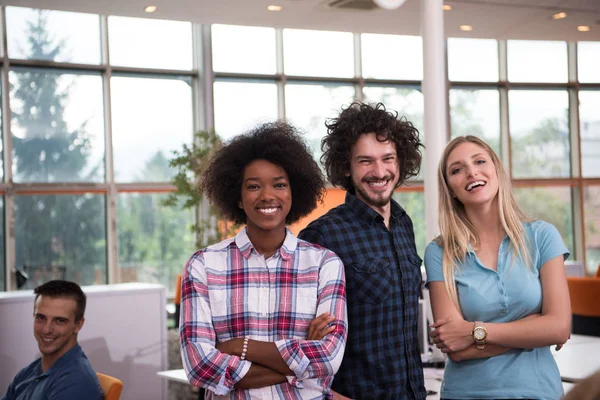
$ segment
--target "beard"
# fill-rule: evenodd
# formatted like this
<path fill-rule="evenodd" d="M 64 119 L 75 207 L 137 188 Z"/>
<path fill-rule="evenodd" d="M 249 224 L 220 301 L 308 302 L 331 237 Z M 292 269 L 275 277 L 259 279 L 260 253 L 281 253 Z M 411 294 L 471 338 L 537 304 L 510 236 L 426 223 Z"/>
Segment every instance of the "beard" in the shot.
<path fill-rule="evenodd" d="M 357 195 L 360 199 L 368 205 L 379 208 L 383 207 L 390 203 L 392 197 L 397 183 L 396 177 L 393 175 L 389 175 L 383 178 L 393 184 L 393 188 L 387 192 L 382 192 L 374 194 L 365 189 L 364 185 L 368 185 L 369 181 L 370 182 L 382 179 L 363 179 L 360 184 L 353 183 L 354 188 Z"/>

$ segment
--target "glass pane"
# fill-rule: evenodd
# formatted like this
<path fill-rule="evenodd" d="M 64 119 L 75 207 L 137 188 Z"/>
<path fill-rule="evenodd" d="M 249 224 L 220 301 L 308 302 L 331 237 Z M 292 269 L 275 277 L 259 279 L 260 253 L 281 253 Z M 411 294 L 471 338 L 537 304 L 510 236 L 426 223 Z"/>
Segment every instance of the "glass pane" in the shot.
<path fill-rule="evenodd" d="M 600 266 L 600 186 L 589 186 L 584 188 L 585 225 L 586 257 L 588 272 L 594 275 Z"/>
<path fill-rule="evenodd" d="M 572 252 L 574 248 L 573 243 L 572 199 L 570 187 L 556 187 L 531 187 L 515 188 L 515 195 L 517 202 L 524 212 L 533 218 L 542 220 L 552 224 L 558 229 L 568 249 Z"/>
<path fill-rule="evenodd" d="M 354 76 L 353 46 L 353 37 L 352 33 L 285 29 L 283 33 L 284 53 L 284 65 L 285 73 L 289 75 L 308 76 L 343 77 L 349 78 Z"/>
<path fill-rule="evenodd" d="M 13 172 L 15 182 L 98 182 L 104 180 L 104 157 L 105 153 L 103 111 L 103 89 L 101 76 L 93 74 L 81 75 L 59 73 L 43 69 L 15 69 L 8 74 L 11 86 L 10 96 L 12 116 L 13 152 Z"/>
<path fill-rule="evenodd" d="M 364 78 L 392 79 L 415 80 L 422 80 L 423 74 L 423 65 L 422 42 L 421 37 L 413 36 L 383 35 L 379 34 L 361 34 L 362 68 Z M 410 57 L 405 56 L 410 53 Z"/>
<path fill-rule="evenodd" d="M 508 71 L 508 80 L 514 82 L 568 82 L 567 46 L 566 42 L 558 41 L 531 41 L 509 40 L 507 45 Z"/>
<path fill-rule="evenodd" d="M 450 103 L 451 137 L 453 138 L 458 136 L 471 135 L 479 137 L 487 142 L 499 156 L 501 154 L 500 147 L 500 124 L 499 95 L 498 90 L 489 90 L 485 89 L 479 90 L 457 89 L 450 89 Z"/>
<path fill-rule="evenodd" d="M 413 226 L 417 251 L 420 257 L 424 259 L 424 255 L 426 244 L 425 207 L 424 192 L 395 191 L 393 197 L 405 210 L 410 217 L 413 223 Z"/>
<path fill-rule="evenodd" d="M 287 84 L 285 98 L 286 102 L 286 115 L 288 120 L 294 125 L 306 131 L 306 140 L 312 148 L 315 160 L 320 164 L 321 148 L 321 139 L 326 134 L 325 119 L 333 117 L 337 117 L 343 106 L 347 106 L 353 101 L 355 92 L 353 86 L 338 86 L 322 84 Z"/>
<path fill-rule="evenodd" d="M 423 113 L 424 115 L 424 98 L 422 92 L 416 89 L 405 87 L 386 87 L 368 86 L 363 88 L 364 102 L 373 103 L 382 102 L 388 110 L 398 112 L 398 117 L 404 117 L 414 125 L 418 129 L 422 142 L 424 142 Z M 424 163 L 422 163 L 420 173 L 412 180 L 422 180 L 424 172 Z M 424 155 L 424 149 L 421 149 L 422 154 Z"/>
<path fill-rule="evenodd" d="M 498 81 L 499 77 L 498 62 L 498 44 L 496 40 L 488 39 L 449 38 L 447 43 L 448 49 L 448 72 L 449 80 L 454 81 L 479 82 L 493 82 Z"/>
<path fill-rule="evenodd" d="M 216 81 L 214 85 L 214 100 L 215 130 L 223 141 L 245 132 L 260 123 L 273 121 L 278 118 L 277 87 L 275 83 L 268 83 L 233 81 Z"/>
<path fill-rule="evenodd" d="M 9 58 L 42 60 L 88 64 L 99 64 L 101 60 L 100 33 L 100 19 L 99 15 L 57 11 L 53 11 L 15 7 L 6 7 L 6 14 L 8 49 Z"/>
<path fill-rule="evenodd" d="M 192 58 L 192 28 L 190 22 L 169 21 L 163 20 L 109 16 L 108 21 L 110 60 L 112 65 L 132 67 L 166 69 L 191 70 L 193 65 Z"/>
<path fill-rule="evenodd" d="M 174 291 L 175 279 L 178 274 L 182 273 L 184 264 L 195 250 L 195 244 L 194 235 L 190 229 L 195 219 L 193 210 L 165 206 L 161 204 L 167 194 L 130 194 L 126 193 L 117 195 L 117 223 L 119 251 L 120 282 L 135 282 L 158 283 L 163 284 L 169 293 Z"/>
<path fill-rule="evenodd" d="M 80 195 L 20 195 L 15 197 L 15 231 L 16 267 L 25 271 L 29 277 L 23 289 L 32 288 L 51 279 L 65 279 L 74 281 L 82 285 L 102 284 L 106 282 L 106 243 L 105 196 L 97 194 L 84 194 Z"/>
<path fill-rule="evenodd" d="M 570 177 L 570 148 L 568 122 L 568 91 L 548 90 L 538 91 L 510 90 L 509 95 L 509 106 L 511 141 L 512 173 L 514 177 L 528 178 L 533 177 Z"/>
<path fill-rule="evenodd" d="M 382 102 L 388 110 L 398 112 L 399 117 L 404 117 L 416 127 L 421 135 L 424 135 L 423 126 L 424 100 L 422 92 L 416 89 L 405 87 L 387 87 L 367 86 L 363 88 L 364 97 L 364 101 L 368 103 L 375 103 Z"/>
<path fill-rule="evenodd" d="M 598 111 L 600 110 L 600 91 L 579 91 L 579 97 L 580 111 L 579 115 L 580 121 L 581 155 L 582 177 L 600 177 L 600 115 Z"/>
<path fill-rule="evenodd" d="M 212 37 L 213 69 L 220 72 L 243 73 L 276 74 L 276 52 L 275 29 L 271 28 L 254 27 L 223 25 L 212 25 Z"/>
<path fill-rule="evenodd" d="M 600 42 L 578 42 L 577 46 L 578 62 L 578 80 L 583 83 L 600 82 Z"/>
<path fill-rule="evenodd" d="M 188 79 L 162 79 L 112 76 L 111 81 L 111 93 L 115 179 L 120 182 L 168 182 L 174 173 L 168 165 L 172 150 L 180 150 L 182 143 L 189 143 L 192 139 L 193 128 L 192 101 L 192 90 Z"/>

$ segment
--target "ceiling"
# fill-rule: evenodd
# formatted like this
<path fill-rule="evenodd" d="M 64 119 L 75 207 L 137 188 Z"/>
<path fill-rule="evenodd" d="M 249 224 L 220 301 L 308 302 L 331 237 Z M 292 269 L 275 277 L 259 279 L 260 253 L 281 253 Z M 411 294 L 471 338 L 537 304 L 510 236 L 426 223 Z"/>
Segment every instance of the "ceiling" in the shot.
<path fill-rule="evenodd" d="M 335 0 L 0 0 L 0 4 L 112 15 L 142 17 L 212 23 L 360 32 L 420 35 L 420 0 L 408 0 L 401 8 L 389 11 L 377 8 L 370 10 L 340 9 L 329 6 Z M 586 41 L 600 41 L 600 0 L 447 0 L 445 4 L 451 5 L 454 9 L 444 12 L 446 35 L 453 37 L 472 37 L 506 39 L 528 39 Z M 552 20 L 551 15 L 560 11 L 566 12 L 569 17 L 559 20 Z M 157 5 L 159 10 L 152 14 L 145 13 L 143 9 L 150 4 Z M 270 4 L 280 5 L 284 9 L 278 13 L 265 10 Z M 458 27 L 464 24 L 472 25 L 474 29 L 470 32 L 462 32 Z M 591 28 L 590 32 L 577 32 L 577 25 L 587 25 Z M 351 0 L 364 5 L 372 0 Z"/>

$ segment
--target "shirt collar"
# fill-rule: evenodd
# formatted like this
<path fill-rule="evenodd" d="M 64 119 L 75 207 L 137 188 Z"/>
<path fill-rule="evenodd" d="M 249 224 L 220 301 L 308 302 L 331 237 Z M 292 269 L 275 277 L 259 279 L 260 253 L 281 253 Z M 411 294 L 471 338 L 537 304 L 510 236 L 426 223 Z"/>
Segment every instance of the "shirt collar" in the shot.
<path fill-rule="evenodd" d="M 370 223 L 374 223 L 377 221 L 382 221 L 383 217 L 376 211 L 357 197 L 357 196 L 347 191 L 345 199 L 345 203 L 359 218 L 363 218 Z M 398 219 L 406 214 L 405 210 L 392 198 L 390 201 L 391 205 L 391 219 Z"/>
<path fill-rule="evenodd" d="M 243 227 L 235 237 L 234 241 L 244 258 L 249 259 L 250 256 L 253 250 L 258 254 L 249 238 L 247 234 L 247 227 Z M 283 243 L 278 251 L 283 260 L 287 260 L 291 259 L 297 247 L 298 240 L 294 234 L 286 227 L 286 235 Z"/>
<path fill-rule="evenodd" d="M 72 361 L 78 358 L 82 355 L 83 351 L 80 345 L 78 343 L 70 349 L 63 355 L 45 372 L 40 376 L 48 375 L 52 374 L 54 370 L 60 369 L 64 366 L 72 363 Z M 41 369 L 41 358 L 40 360 L 40 371 Z"/>

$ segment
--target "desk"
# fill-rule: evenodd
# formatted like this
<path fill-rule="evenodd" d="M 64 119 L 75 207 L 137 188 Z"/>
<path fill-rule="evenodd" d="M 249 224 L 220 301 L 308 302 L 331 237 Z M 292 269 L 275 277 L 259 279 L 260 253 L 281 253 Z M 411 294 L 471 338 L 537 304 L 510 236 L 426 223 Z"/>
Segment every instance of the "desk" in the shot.
<path fill-rule="evenodd" d="M 157 372 L 157 375 L 168 380 L 185 383 L 189 383 L 186 376 L 184 369 L 177 369 L 175 370 L 170 370 Z"/>
<path fill-rule="evenodd" d="M 600 337 L 596 337 L 579 335 L 574 335 L 559 352 L 554 350 L 554 345 L 551 350 L 558 366 L 562 380 L 568 382 L 577 382 L 591 375 L 598 370 L 600 370 Z"/>

